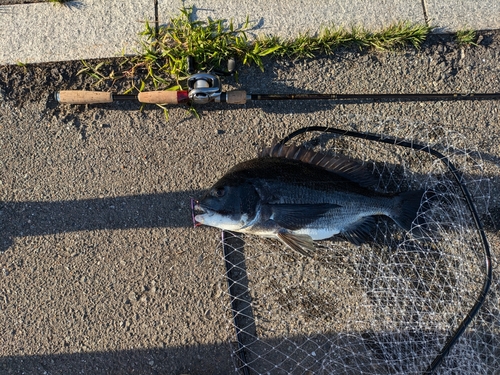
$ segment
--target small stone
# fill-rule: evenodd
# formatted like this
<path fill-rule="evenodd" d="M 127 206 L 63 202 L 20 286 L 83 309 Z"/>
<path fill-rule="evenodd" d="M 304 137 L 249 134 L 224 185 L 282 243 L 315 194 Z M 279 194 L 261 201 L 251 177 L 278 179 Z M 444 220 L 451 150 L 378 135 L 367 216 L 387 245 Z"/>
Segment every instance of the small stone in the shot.
<path fill-rule="evenodd" d="M 202 264 L 204 259 L 203 254 L 200 254 L 197 260 L 197 264 L 199 265 Z"/>
<path fill-rule="evenodd" d="M 128 295 L 128 297 L 131 302 L 135 302 L 137 299 L 135 292 L 131 291 Z"/>

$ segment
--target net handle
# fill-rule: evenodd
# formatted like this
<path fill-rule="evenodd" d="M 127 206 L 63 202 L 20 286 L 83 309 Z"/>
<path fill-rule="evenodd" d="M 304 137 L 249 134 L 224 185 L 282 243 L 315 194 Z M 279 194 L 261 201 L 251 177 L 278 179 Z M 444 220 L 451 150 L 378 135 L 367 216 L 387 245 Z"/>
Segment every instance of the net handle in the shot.
<path fill-rule="evenodd" d="M 226 272 L 226 278 L 228 291 L 230 296 L 232 317 L 236 332 L 237 345 L 236 356 L 240 363 L 239 367 L 244 375 L 251 375 L 250 369 L 248 365 L 247 356 L 244 343 L 245 329 L 240 322 L 240 318 L 244 313 L 245 308 L 251 308 L 250 303 L 246 306 L 241 306 L 238 302 L 237 280 L 243 277 L 235 275 L 235 269 L 234 264 L 230 259 L 237 248 L 243 247 L 244 243 L 240 236 L 236 233 L 223 230 L 221 236 Z"/>
<path fill-rule="evenodd" d="M 476 301 L 456 330 L 449 336 L 444 345 L 432 362 L 422 374 L 429 375 L 434 372 L 466 329 L 480 309 L 484 302 L 490 288 L 492 277 L 492 265 L 490 248 L 481 222 L 468 190 L 463 181 L 463 175 L 444 155 L 428 146 L 413 142 L 409 142 L 403 139 L 395 137 L 391 137 L 379 134 L 371 134 L 320 126 L 312 126 L 299 129 L 291 133 L 277 143 L 284 144 L 295 137 L 305 133 L 319 131 L 371 141 L 399 146 L 413 149 L 417 151 L 427 152 L 444 163 L 455 179 L 461 190 L 473 219 L 477 230 L 480 235 L 484 256 L 484 260 L 485 274 L 482 288 L 477 297 Z"/>

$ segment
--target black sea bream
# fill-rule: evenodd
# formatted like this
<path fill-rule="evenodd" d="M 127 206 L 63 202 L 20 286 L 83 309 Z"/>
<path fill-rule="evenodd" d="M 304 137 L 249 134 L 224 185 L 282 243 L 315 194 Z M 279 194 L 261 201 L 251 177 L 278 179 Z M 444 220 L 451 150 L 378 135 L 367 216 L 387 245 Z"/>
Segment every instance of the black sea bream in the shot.
<path fill-rule="evenodd" d="M 197 225 L 206 225 L 237 232 L 253 234 L 265 237 L 278 238 L 293 249 L 304 255 L 310 255 L 314 248 L 313 240 L 321 240 L 340 234 L 352 243 L 359 245 L 372 238 L 370 234 L 376 225 L 375 216 L 382 215 L 390 218 L 406 231 L 410 230 L 419 208 L 424 191 L 411 191 L 398 194 L 384 194 L 365 187 L 374 178 L 362 165 L 343 157 L 331 157 L 296 146 L 283 146 L 279 144 L 263 150 L 258 158 L 243 162 L 230 169 L 199 201 L 195 201 L 194 209 L 197 214 L 194 218 Z"/>

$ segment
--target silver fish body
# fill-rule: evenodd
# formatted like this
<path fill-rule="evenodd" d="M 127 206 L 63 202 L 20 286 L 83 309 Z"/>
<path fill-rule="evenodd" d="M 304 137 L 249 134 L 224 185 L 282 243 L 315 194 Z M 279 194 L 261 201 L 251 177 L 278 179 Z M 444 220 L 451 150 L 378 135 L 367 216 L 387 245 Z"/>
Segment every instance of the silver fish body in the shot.
<path fill-rule="evenodd" d="M 409 231 L 419 209 L 423 191 L 414 191 L 393 195 L 380 193 L 365 187 L 373 178 L 361 165 L 345 158 L 330 157 L 295 146 L 288 147 L 277 145 L 263 151 L 260 157 L 240 163 L 228 171 L 195 206 L 195 210 L 200 213 L 194 217 L 197 223 L 237 232 L 277 238 L 304 255 L 310 255 L 314 248 L 313 240 L 321 240 L 340 234 L 353 243 L 357 245 L 367 241 L 376 223 L 375 217 L 380 215 L 389 217 L 405 230 Z"/>

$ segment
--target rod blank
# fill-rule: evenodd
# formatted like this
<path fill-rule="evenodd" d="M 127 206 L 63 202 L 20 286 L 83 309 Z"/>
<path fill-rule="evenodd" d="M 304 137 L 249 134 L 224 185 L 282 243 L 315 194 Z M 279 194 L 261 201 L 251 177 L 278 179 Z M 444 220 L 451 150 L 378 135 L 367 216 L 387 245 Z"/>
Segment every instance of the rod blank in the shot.
<path fill-rule="evenodd" d="M 454 100 L 491 99 L 489 100 L 500 99 L 500 93 L 479 93 L 461 94 L 457 93 L 429 94 L 319 94 L 313 93 L 309 94 L 250 94 L 250 100 L 364 100 L 368 99 L 375 100 L 419 100 L 423 101 L 428 100 L 444 100 L 449 99 Z"/>

